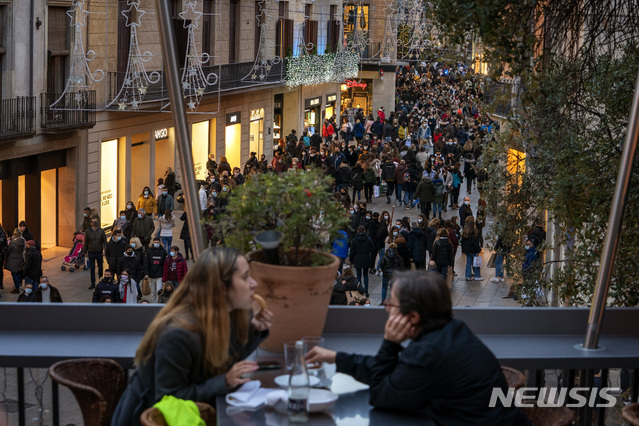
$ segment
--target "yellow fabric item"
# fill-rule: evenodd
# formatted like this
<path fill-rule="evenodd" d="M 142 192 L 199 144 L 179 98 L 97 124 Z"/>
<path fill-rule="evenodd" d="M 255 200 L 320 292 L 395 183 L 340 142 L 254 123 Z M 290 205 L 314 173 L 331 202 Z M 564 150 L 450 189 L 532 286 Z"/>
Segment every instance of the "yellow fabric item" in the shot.
<path fill-rule="evenodd" d="M 153 405 L 161 411 L 168 426 L 206 426 L 206 424 L 202 418 L 195 402 L 188 400 L 183 400 L 170 395 L 165 395 L 160 402 Z"/>

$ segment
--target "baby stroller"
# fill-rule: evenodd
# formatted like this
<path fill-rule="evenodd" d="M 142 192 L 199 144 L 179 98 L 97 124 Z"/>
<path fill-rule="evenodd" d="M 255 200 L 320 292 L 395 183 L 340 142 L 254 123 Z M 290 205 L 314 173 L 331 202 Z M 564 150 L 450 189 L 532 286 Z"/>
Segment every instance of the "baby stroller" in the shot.
<path fill-rule="evenodd" d="M 60 270 L 65 271 L 68 266 L 69 268 L 69 272 L 73 272 L 82 265 L 84 270 L 87 270 L 88 268 L 85 261 L 85 257 L 82 253 L 81 255 L 84 244 L 84 234 L 81 232 L 75 232 L 73 239 L 73 247 L 67 256 L 65 256 Z"/>

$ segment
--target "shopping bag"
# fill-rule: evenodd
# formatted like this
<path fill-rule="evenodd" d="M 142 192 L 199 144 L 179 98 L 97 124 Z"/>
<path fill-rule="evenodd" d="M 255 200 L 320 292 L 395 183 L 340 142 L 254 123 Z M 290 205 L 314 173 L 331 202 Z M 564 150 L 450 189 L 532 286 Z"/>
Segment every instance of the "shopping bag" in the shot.
<path fill-rule="evenodd" d="M 383 196 L 387 194 L 388 192 L 388 184 L 386 181 L 382 181 L 380 185 L 380 195 Z"/>
<path fill-rule="evenodd" d="M 151 294 L 151 291 L 150 282 L 149 278 L 144 278 L 142 281 L 141 289 L 142 291 L 142 295 L 147 296 Z"/>
<path fill-rule="evenodd" d="M 374 185 L 373 190 L 374 188 L 374 197 L 379 197 L 380 195 L 380 187 L 378 185 Z"/>
<path fill-rule="evenodd" d="M 482 266 L 482 257 L 478 255 L 475 255 L 473 259 L 473 267 L 477 267 L 478 268 Z"/>
<path fill-rule="evenodd" d="M 486 266 L 489 268 L 495 268 L 495 265 L 496 253 L 492 252 Z"/>

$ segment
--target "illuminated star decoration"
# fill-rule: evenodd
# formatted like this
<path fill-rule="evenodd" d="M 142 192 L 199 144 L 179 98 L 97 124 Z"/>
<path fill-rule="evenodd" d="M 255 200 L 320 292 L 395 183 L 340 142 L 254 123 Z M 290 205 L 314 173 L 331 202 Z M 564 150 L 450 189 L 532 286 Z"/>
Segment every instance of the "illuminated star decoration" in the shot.
<path fill-rule="evenodd" d="M 139 9 L 139 0 L 129 0 L 128 4 L 130 5 L 129 9 L 121 12 L 124 17 L 125 15 L 126 21 L 126 27 L 135 26 L 141 26 L 140 20 L 142 16 L 146 13 L 144 10 Z M 132 11 L 135 10 L 135 12 Z"/>
<path fill-rule="evenodd" d="M 192 99 L 189 103 L 188 101 L 188 106 L 190 110 L 195 110 L 196 106 L 196 104 Z"/>
<path fill-rule="evenodd" d="M 183 28 L 190 28 L 188 27 L 198 28 L 198 21 L 201 17 L 204 14 L 200 12 L 195 10 L 196 1 L 191 1 L 187 3 L 187 10 L 178 14 L 183 20 Z"/>
<path fill-rule="evenodd" d="M 86 26 L 86 18 L 89 14 L 89 12 L 83 9 L 84 4 L 84 0 L 75 0 L 73 3 L 73 10 L 66 11 L 66 14 L 70 17 L 72 22 L 71 25 L 73 27 L 78 26 Z"/>
<path fill-rule="evenodd" d="M 118 104 L 119 108 L 118 109 L 122 111 L 124 111 L 126 108 L 126 104 L 125 102 L 121 102 Z"/>

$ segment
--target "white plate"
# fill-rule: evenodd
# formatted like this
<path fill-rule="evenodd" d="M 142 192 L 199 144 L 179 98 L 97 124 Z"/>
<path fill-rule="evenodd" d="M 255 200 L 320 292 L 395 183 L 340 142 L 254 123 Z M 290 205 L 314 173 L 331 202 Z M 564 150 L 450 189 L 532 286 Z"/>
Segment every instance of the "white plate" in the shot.
<path fill-rule="evenodd" d="M 328 390 L 322 389 L 314 389 L 310 389 L 309 396 L 309 412 L 318 412 L 326 410 L 332 407 L 333 403 L 338 399 L 338 395 Z"/>
<path fill-rule="evenodd" d="M 276 377 L 274 380 L 276 384 L 282 388 L 288 388 L 289 382 L 289 375 L 283 375 Z M 318 377 L 314 376 L 309 376 L 310 384 L 311 387 L 316 386 L 320 383 L 320 379 Z"/>

